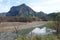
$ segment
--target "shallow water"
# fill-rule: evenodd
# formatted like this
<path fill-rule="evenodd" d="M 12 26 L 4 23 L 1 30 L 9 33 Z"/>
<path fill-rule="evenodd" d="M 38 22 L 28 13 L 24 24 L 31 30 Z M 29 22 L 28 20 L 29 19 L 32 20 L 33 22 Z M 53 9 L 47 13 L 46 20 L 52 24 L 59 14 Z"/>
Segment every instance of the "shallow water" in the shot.
<path fill-rule="evenodd" d="M 53 34 L 53 32 L 56 32 L 56 30 L 49 29 L 49 28 L 44 27 L 42 28 L 36 28 L 32 30 L 29 34 L 30 36 L 30 34 L 37 35 L 42 35 Z"/>
<path fill-rule="evenodd" d="M 17 35 L 14 33 L 2 33 L 0 36 L 1 40 L 14 40 L 14 37 L 15 39 Z"/>
<path fill-rule="evenodd" d="M 31 35 L 31 33 L 34 35 L 43 35 L 50 34 L 54 34 L 52 33 L 57 31 L 55 30 L 50 29 L 45 27 L 44 27 L 42 28 L 36 28 L 32 30 L 32 31 L 27 34 L 30 35 Z M 19 34 L 13 33 L 7 32 L 9 33 L 1 33 L 0 38 L 3 40 L 13 40 L 18 36 L 16 35 L 21 35 Z"/>

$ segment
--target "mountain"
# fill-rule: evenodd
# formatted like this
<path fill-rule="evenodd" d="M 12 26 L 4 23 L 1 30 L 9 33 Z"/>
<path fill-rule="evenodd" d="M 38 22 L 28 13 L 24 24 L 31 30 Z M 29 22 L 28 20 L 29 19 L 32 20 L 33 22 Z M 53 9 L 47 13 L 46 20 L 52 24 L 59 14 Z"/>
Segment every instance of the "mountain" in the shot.
<path fill-rule="evenodd" d="M 56 12 L 58 13 L 50 13 L 48 16 L 47 14 L 48 18 L 49 18 L 55 21 L 58 19 L 60 20 L 60 12 Z"/>
<path fill-rule="evenodd" d="M 0 16 L 7 16 L 5 17 L 0 18 L 4 20 L 6 19 L 8 21 L 13 21 L 11 20 L 16 21 L 25 21 L 30 20 L 28 21 L 33 20 L 38 20 L 36 19 L 40 20 L 40 19 L 45 21 L 46 20 L 55 20 L 57 13 L 53 13 L 47 14 L 41 11 L 40 12 L 36 12 L 28 6 L 25 4 L 21 4 L 23 5 L 15 6 L 11 7 L 10 11 L 9 11 L 6 13 L 1 13 Z M 9 17 L 8 18 L 8 16 L 9 16 Z"/>
<path fill-rule="evenodd" d="M 0 13 L 0 18 L 2 16 L 6 16 L 6 13 Z"/>
<path fill-rule="evenodd" d="M 41 11 L 39 12 L 37 12 L 36 15 L 37 17 L 43 20 L 46 20 L 47 18 L 47 14 Z"/>
<path fill-rule="evenodd" d="M 17 6 L 13 6 L 10 10 L 6 15 L 7 16 L 30 16 L 28 15 L 32 16 L 35 15 L 36 12 L 26 5 L 24 4 Z"/>
<path fill-rule="evenodd" d="M 34 15 L 35 16 L 44 17 L 48 14 L 43 13 L 45 12 L 39 11 L 41 12 L 36 12 L 28 6 L 26 4 L 22 4 L 18 6 L 13 6 L 10 10 L 6 15 L 7 16 L 33 16 Z"/>
<path fill-rule="evenodd" d="M 41 11 L 40 12 L 36 12 L 28 6 L 26 4 L 22 4 L 18 6 L 15 6 L 11 7 L 10 11 L 6 13 L 6 16 L 18 16 L 22 17 L 20 16 L 25 17 L 32 16 L 37 17 L 41 19 L 46 20 L 54 19 L 56 14 L 55 13 L 47 14 Z"/>
<path fill-rule="evenodd" d="M 36 15 L 37 16 L 41 17 L 45 17 L 47 14 L 41 11 L 39 12 L 37 12 Z"/>
<path fill-rule="evenodd" d="M 37 17 L 43 16 L 41 17 L 45 16 L 44 12 L 36 12 L 28 6 L 24 4 L 21 4 L 23 5 L 15 6 L 11 7 L 10 11 L 7 12 L 5 16 L 7 17 L 1 17 L 2 20 L 0 21 L 4 20 L 2 21 L 14 22 L 12 21 L 17 22 L 27 22 L 28 20 L 28 22 L 40 20 L 41 19 Z"/>
<path fill-rule="evenodd" d="M 51 13 L 47 15 L 47 19 L 51 20 L 55 20 L 58 13 Z"/>

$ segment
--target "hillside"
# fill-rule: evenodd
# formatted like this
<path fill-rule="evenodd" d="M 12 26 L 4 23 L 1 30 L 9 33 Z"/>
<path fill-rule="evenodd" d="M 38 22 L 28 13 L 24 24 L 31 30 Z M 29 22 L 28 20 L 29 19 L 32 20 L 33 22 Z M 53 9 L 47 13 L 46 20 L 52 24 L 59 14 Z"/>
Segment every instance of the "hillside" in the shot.
<path fill-rule="evenodd" d="M 21 4 L 21 5 L 11 7 L 11 8 L 8 12 L 4 13 L 0 13 L 0 21 L 5 22 L 3 21 L 8 22 L 25 22 L 29 21 L 29 22 L 38 20 L 38 21 L 42 20 L 43 21 L 48 21 L 55 20 L 57 13 L 51 13 L 47 14 L 41 11 L 40 12 L 36 12 L 31 8 L 25 4 Z"/>
<path fill-rule="evenodd" d="M 13 6 L 10 10 L 6 15 L 7 16 L 33 16 L 36 12 L 30 8 L 30 7 L 25 4 L 24 4 L 17 6 Z"/>

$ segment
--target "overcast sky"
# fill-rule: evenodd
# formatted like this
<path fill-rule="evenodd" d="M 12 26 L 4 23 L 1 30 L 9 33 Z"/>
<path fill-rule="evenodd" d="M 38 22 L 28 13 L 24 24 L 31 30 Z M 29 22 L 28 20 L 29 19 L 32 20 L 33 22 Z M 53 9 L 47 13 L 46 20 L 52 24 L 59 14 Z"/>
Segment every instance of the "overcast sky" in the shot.
<path fill-rule="evenodd" d="M 30 7 L 35 11 L 37 12 L 42 11 L 46 13 L 59 12 L 60 10 L 60 0 L 0 0 L 0 13 L 3 12 L 8 12 L 12 6 L 15 6 L 20 5 L 24 3 Z"/>

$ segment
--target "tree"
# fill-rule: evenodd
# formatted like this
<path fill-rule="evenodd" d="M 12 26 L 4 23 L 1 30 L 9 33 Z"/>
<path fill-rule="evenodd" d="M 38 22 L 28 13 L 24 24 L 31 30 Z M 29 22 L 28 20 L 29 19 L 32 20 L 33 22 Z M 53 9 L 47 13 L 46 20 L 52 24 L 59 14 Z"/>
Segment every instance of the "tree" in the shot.
<path fill-rule="evenodd" d="M 56 27 L 57 33 L 60 33 L 60 13 L 57 13 L 56 20 Z"/>

